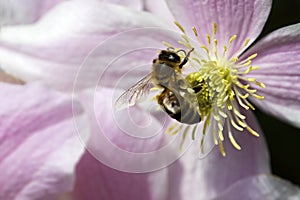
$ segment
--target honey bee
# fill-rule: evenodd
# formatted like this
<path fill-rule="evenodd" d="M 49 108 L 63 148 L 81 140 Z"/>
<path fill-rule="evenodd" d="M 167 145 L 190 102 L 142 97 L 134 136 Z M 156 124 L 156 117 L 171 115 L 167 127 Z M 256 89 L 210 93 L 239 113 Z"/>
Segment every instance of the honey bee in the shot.
<path fill-rule="evenodd" d="M 116 108 L 121 109 L 125 107 L 132 106 L 134 105 L 144 97 L 146 97 L 153 85 L 162 88 L 162 92 L 156 96 L 157 102 L 164 111 L 172 118 L 181 123 L 190 124 L 200 123 L 201 119 L 197 98 L 192 87 L 191 89 L 189 83 L 182 75 L 182 67 L 188 62 L 188 58 L 193 49 L 187 53 L 183 50 L 176 51 L 169 49 L 160 52 L 157 59 L 153 59 L 152 72 L 123 93 L 117 100 L 115 104 Z M 183 52 L 186 56 L 182 59 L 178 54 L 179 52 Z"/>

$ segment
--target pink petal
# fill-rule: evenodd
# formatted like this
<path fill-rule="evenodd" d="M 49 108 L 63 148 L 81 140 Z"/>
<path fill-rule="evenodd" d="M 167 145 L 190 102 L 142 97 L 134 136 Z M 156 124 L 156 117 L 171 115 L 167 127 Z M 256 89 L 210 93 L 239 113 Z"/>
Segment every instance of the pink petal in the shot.
<path fill-rule="evenodd" d="M 123 199 L 138 200 L 166 200 L 167 184 L 166 180 L 167 175 L 164 169 L 158 172 L 146 173 L 142 174 L 134 173 L 128 173 L 115 170 L 106 166 L 97 160 L 91 155 L 87 151 L 82 158 L 77 166 L 76 171 L 76 181 L 73 193 L 71 199 L 78 200 L 82 200 L 86 199 L 90 200 L 109 199 L 113 200 L 114 199 L 119 200 Z"/>
<path fill-rule="evenodd" d="M 266 85 L 266 89 L 260 89 L 258 93 L 265 97 L 264 101 L 253 99 L 254 103 L 258 105 L 264 111 L 282 119 L 300 128 L 300 51 L 300 24 L 296 24 L 278 30 L 272 33 L 260 41 L 243 56 L 246 57 L 254 53 L 258 53 L 258 57 L 253 60 L 253 66 L 260 66 L 260 69 L 252 72 L 249 76 L 257 78 L 257 80 L 262 82 Z"/>
<path fill-rule="evenodd" d="M 271 0 L 262 1 L 258 0 L 249 1 L 245 0 L 211 0 L 207 1 L 187 0 L 166 0 L 169 6 L 171 11 L 175 17 L 186 29 L 191 30 L 191 26 L 196 26 L 199 33 L 200 38 L 204 44 L 207 44 L 206 35 L 212 33 L 213 22 L 216 22 L 218 26 L 217 36 L 215 37 L 219 40 L 218 46 L 222 49 L 224 45 L 227 45 L 230 37 L 237 34 L 237 39 L 232 44 L 230 49 L 232 53 L 241 48 L 246 38 L 250 38 L 249 46 L 257 37 L 260 34 L 269 14 L 271 6 Z"/>
<path fill-rule="evenodd" d="M 156 27 L 162 24 L 153 16 L 144 12 L 140 12 L 120 6 L 109 4 L 100 3 L 93 1 L 86 2 L 77 0 L 61 3 L 44 16 L 38 23 L 28 26 L 20 26 L 3 28 L 0 37 L 0 45 L 1 67 L 9 73 L 26 81 L 37 80 L 41 80 L 47 84 L 62 90 L 71 90 L 78 70 L 80 66 L 91 51 L 96 47 L 105 39 L 117 33 L 133 28 L 150 26 Z M 121 55 L 117 53 L 130 49 L 132 52 L 135 47 L 141 46 L 146 48 L 152 47 L 156 49 L 156 44 L 162 40 L 155 40 L 155 34 L 150 33 L 146 36 L 140 36 L 148 39 L 148 43 L 143 43 L 143 39 L 137 39 L 140 35 L 132 35 L 121 42 L 117 42 L 107 45 L 108 49 L 103 49 L 96 57 L 88 58 L 89 65 L 87 70 L 84 73 L 84 80 L 80 83 L 82 88 L 92 86 L 104 70 L 107 62 L 111 62 L 111 58 L 116 58 Z M 147 63 L 151 63 L 153 58 L 146 57 Z M 130 64 L 127 62 L 119 66 L 119 68 Z M 148 38 L 151 34 L 152 38 Z M 133 60 L 141 62 L 137 59 Z M 143 56 L 138 57 L 143 59 Z"/>
<path fill-rule="evenodd" d="M 0 84 L 1 107 L 0 112 L 0 169 L 1 173 L 0 180 L 0 199 L 53 199 L 60 194 L 71 190 L 73 185 L 74 179 L 73 173 L 75 166 L 83 152 L 83 146 L 81 145 L 74 127 L 73 120 L 72 103 L 70 99 L 58 93 L 49 91 L 47 88 L 32 84 L 21 86 L 5 84 Z M 81 113 L 80 117 L 82 120 L 82 108 L 77 107 L 76 112 Z M 83 132 L 86 126 L 76 127 Z"/>
<path fill-rule="evenodd" d="M 105 165 L 118 170 L 128 172 L 139 173 L 153 171 L 165 167 L 175 161 L 185 151 L 181 152 L 175 142 L 181 141 L 181 137 L 178 133 L 176 137 L 163 133 L 169 124 L 169 118 L 161 111 L 157 111 L 157 104 L 154 102 L 149 102 L 148 106 L 143 110 L 140 106 L 136 106 L 119 111 L 114 109 L 114 103 L 117 97 L 121 93 L 118 90 L 114 91 L 112 89 L 100 88 L 95 91 L 95 94 L 88 92 L 80 96 L 80 100 L 85 104 L 85 109 L 89 115 L 89 120 L 91 123 L 92 135 L 89 141 L 86 145 L 91 154 Z"/>
<path fill-rule="evenodd" d="M 106 2 L 116 4 L 128 7 L 133 8 L 137 10 L 143 10 L 143 0 L 97 0 L 95 1 Z"/>
<path fill-rule="evenodd" d="M 294 185 L 287 181 L 283 180 L 278 177 L 273 176 L 264 174 L 251 177 L 239 181 L 233 185 L 224 192 L 222 193 L 216 198 L 213 200 L 238 200 L 243 199 L 260 200 L 264 199 L 277 200 L 295 200 L 299 199 L 300 195 L 300 188 Z"/>
<path fill-rule="evenodd" d="M 154 14 L 160 18 L 160 19 L 165 21 L 167 23 L 171 25 L 173 25 L 174 20 L 175 20 L 165 1 L 157 1 L 145 0 L 144 4 L 145 10 L 150 12 Z"/>
<path fill-rule="evenodd" d="M 233 133 L 237 141 L 240 145 L 242 149 L 241 151 L 236 150 L 228 140 L 228 138 L 225 138 L 224 147 L 226 151 L 226 155 L 224 158 L 221 154 L 218 147 L 215 147 L 209 155 L 203 159 L 197 159 L 195 158 L 199 151 L 199 144 L 195 143 L 193 145 L 177 162 L 171 165 L 169 174 L 171 191 L 168 199 L 176 200 L 185 199 L 189 199 L 193 200 L 200 199 L 210 199 L 216 197 L 236 182 L 247 177 L 262 173 L 270 173 L 269 159 L 267 147 L 258 124 L 253 114 L 249 112 L 247 115 L 247 120 L 253 129 L 261 133 L 261 137 L 257 138 L 246 131 L 240 132 L 232 128 Z M 178 192 L 176 189 L 176 184 L 180 184 L 180 188 Z"/>
<path fill-rule="evenodd" d="M 168 160 L 168 157 L 174 153 L 165 154 L 159 158 L 159 152 L 151 158 L 149 154 L 155 154 L 157 149 L 161 147 L 165 142 L 164 134 L 157 134 L 163 123 L 164 119 L 160 116 L 156 116 L 162 120 L 159 121 L 153 117 L 149 119 L 149 114 L 144 110 L 138 108 L 134 108 L 129 115 L 124 112 L 116 113 L 112 107 L 114 94 L 116 95 L 112 89 L 98 88 L 94 94 L 88 92 L 81 94 L 80 99 L 85 104 L 85 109 L 89 115 L 89 120 L 91 124 L 92 135 L 86 146 L 88 150 L 79 162 L 76 172 L 77 176 L 76 182 L 72 196 L 72 199 L 129 199 L 162 200 L 166 199 L 168 182 L 166 169 L 162 169 L 158 172 L 138 174 L 141 172 L 152 171 L 166 166 L 158 163 L 164 163 L 160 160 Z M 148 162 L 157 162 L 157 165 Z M 125 173 L 130 171 L 134 173 Z"/>
<path fill-rule="evenodd" d="M 25 24 L 32 23 L 38 20 L 41 16 L 47 12 L 57 4 L 63 1 L 64 0 L 42 0 L 44 1 L 36 0 L 2 0 L 0 3 L 0 13 L 1 19 L 0 24 L 4 25 L 21 24 Z"/>

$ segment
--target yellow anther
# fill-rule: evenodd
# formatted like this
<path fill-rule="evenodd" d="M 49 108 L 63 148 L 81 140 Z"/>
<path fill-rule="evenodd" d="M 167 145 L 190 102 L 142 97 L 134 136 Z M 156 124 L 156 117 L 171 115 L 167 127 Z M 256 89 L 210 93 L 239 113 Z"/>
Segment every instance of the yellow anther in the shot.
<path fill-rule="evenodd" d="M 243 130 L 243 128 L 239 126 L 235 123 L 233 119 L 231 119 L 230 122 L 231 123 L 233 127 L 242 132 Z"/>
<path fill-rule="evenodd" d="M 254 93 L 257 92 L 257 89 L 245 89 L 246 91 L 250 93 Z"/>
<path fill-rule="evenodd" d="M 257 137 L 259 137 L 259 134 L 248 126 L 247 127 L 246 129 L 253 135 Z"/>
<path fill-rule="evenodd" d="M 237 35 L 234 35 L 230 38 L 229 43 L 232 43 L 237 37 Z"/>
<path fill-rule="evenodd" d="M 241 119 L 246 119 L 246 117 L 240 113 L 237 109 L 234 108 L 233 110 L 236 115 Z"/>
<path fill-rule="evenodd" d="M 256 81 L 255 80 L 255 84 L 262 88 L 265 88 L 266 87 L 264 83 Z"/>
<path fill-rule="evenodd" d="M 230 60 L 235 63 L 240 59 L 238 57 L 234 57 Z"/>
<path fill-rule="evenodd" d="M 217 23 L 213 23 L 213 34 L 215 35 L 217 31 Z"/>
<path fill-rule="evenodd" d="M 255 107 L 246 100 L 245 101 L 248 107 L 249 105 L 250 109 L 255 110 Z"/>
<path fill-rule="evenodd" d="M 219 131 L 221 131 L 222 133 L 223 129 L 223 125 L 219 120 L 217 124 Z"/>
<path fill-rule="evenodd" d="M 211 37 L 208 33 L 206 36 L 207 37 L 207 41 L 210 46 L 211 43 Z"/>
<path fill-rule="evenodd" d="M 226 155 L 223 144 L 221 141 L 219 144 L 220 151 L 223 157 L 227 156 Z"/>
<path fill-rule="evenodd" d="M 226 112 L 225 114 L 224 112 L 220 110 L 218 111 L 220 115 L 224 118 L 227 118 Z"/>
<path fill-rule="evenodd" d="M 248 127 L 247 126 L 246 124 L 237 118 L 237 120 L 238 124 L 244 128 Z"/>
<path fill-rule="evenodd" d="M 167 47 L 170 48 L 174 48 L 172 47 L 174 46 L 169 43 L 165 41 L 163 41 L 162 44 Z"/>
<path fill-rule="evenodd" d="M 174 21 L 174 23 L 184 34 L 185 32 L 185 30 L 184 29 L 178 21 Z"/>
<path fill-rule="evenodd" d="M 176 128 L 173 132 L 169 133 L 172 135 L 176 135 L 181 129 L 181 126 L 178 126 L 177 129 Z"/>
<path fill-rule="evenodd" d="M 232 110 L 232 106 L 233 105 L 229 104 L 228 103 L 227 108 L 229 111 Z"/>
<path fill-rule="evenodd" d="M 246 80 L 250 82 L 255 82 L 256 80 L 256 78 L 247 78 Z"/>
<path fill-rule="evenodd" d="M 260 100 L 264 99 L 264 96 L 259 95 L 255 94 L 252 94 L 252 96 Z"/>
<path fill-rule="evenodd" d="M 214 43 L 216 47 L 218 44 L 218 40 L 216 39 L 214 39 Z"/>
<path fill-rule="evenodd" d="M 238 150 L 242 150 L 241 149 L 240 145 L 238 145 L 233 136 L 231 132 L 227 133 L 229 134 L 229 137 L 230 141 L 234 147 Z"/>
<path fill-rule="evenodd" d="M 194 33 L 194 34 L 198 39 L 198 33 L 196 27 L 193 26 L 192 29 Z"/>
<path fill-rule="evenodd" d="M 245 66 L 245 67 L 251 65 L 252 61 L 251 60 L 247 61 L 247 62 L 242 65 Z"/>
<path fill-rule="evenodd" d="M 205 50 L 207 54 L 209 54 L 209 50 L 206 46 L 202 45 L 201 48 Z"/>
<path fill-rule="evenodd" d="M 170 126 L 168 128 L 165 132 L 167 134 L 171 132 L 176 126 L 177 128 L 177 123 L 175 123 Z"/>
<path fill-rule="evenodd" d="M 250 38 L 248 38 L 245 40 L 244 47 L 248 46 L 249 42 L 250 42 Z"/>
<path fill-rule="evenodd" d="M 240 106 L 242 106 L 245 110 L 249 110 L 249 107 L 243 103 L 241 99 L 238 97 L 237 99 Z"/>
<path fill-rule="evenodd" d="M 251 60 L 257 57 L 258 54 L 256 53 L 254 54 L 253 54 L 246 59 L 247 60 Z"/>
<path fill-rule="evenodd" d="M 236 85 L 241 88 L 246 90 L 247 89 L 251 86 L 249 85 L 251 84 L 243 85 L 239 82 L 237 82 Z"/>
<path fill-rule="evenodd" d="M 223 50 L 224 48 L 223 53 L 223 57 L 227 51 L 227 46 L 223 46 Z"/>
<path fill-rule="evenodd" d="M 251 65 L 247 70 L 243 71 L 239 71 L 239 74 L 247 74 L 252 71 L 253 71 L 253 67 Z"/>
<path fill-rule="evenodd" d="M 239 97 L 243 98 L 244 99 L 248 98 L 249 97 L 249 93 L 247 93 L 243 95 L 240 93 L 238 93 Z"/>

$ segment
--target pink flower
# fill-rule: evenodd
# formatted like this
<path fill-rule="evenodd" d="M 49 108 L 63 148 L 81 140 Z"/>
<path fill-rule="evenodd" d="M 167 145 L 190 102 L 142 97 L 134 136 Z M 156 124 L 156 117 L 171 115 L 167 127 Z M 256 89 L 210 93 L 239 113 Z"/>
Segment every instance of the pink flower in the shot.
<path fill-rule="evenodd" d="M 13 19 L 4 18 L 4 24 L 20 24 L 23 19 L 28 25 L 3 26 L 0 37 L 0 50 L 1 66 L 3 70 L 27 82 L 21 86 L 2 84 L 0 92 L 2 101 L 0 141 L 1 199 L 54 199 L 58 197 L 63 199 L 240 199 L 245 196 L 254 199 L 287 199 L 299 196 L 300 192 L 298 188 L 271 175 L 267 149 L 262 135 L 257 138 L 233 128 L 231 130 L 243 150 L 236 151 L 227 138 L 223 143 L 227 156 L 223 158 L 216 147 L 204 160 L 197 159 L 198 148 L 189 148 L 181 158 L 167 167 L 180 156 L 176 150 L 168 149 L 162 153 L 156 153 L 174 138 L 161 135 L 147 138 L 147 140 L 126 135 L 119 129 L 121 124 L 131 132 L 132 119 L 126 117 L 124 113 L 116 117 L 112 104 L 115 94 L 114 85 L 118 93 L 127 88 L 138 80 L 137 76 L 142 76 L 150 72 L 150 66 L 122 76 L 136 66 L 147 63 L 151 65 L 151 60 L 158 54 L 153 51 L 147 52 L 146 48 L 163 49 L 162 41 L 167 41 L 175 45 L 179 34 L 165 28 L 172 29 L 172 25 L 162 19 L 172 19 L 171 13 L 185 28 L 189 37 L 192 37 L 191 27 L 196 25 L 200 41 L 206 45 L 206 34 L 212 32 L 211 25 L 216 21 L 218 28 L 216 35 L 221 48 L 233 35 L 237 36 L 230 49 L 229 56 L 242 47 L 244 39 L 250 38 L 248 46 L 254 41 L 259 34 L 267 18 L 271 5 L 271 1 L 230 1 L 225 3 L 218 1 L 185 1 L 167 0 L 170 11 L 166 10 L 166 4 L 137 1 L 128 1 L 130 8 L 101 2 L 96 0 L 83 1 L 74 0 L 46 5 L 38 15 L 23 15 L 32 8 L 40 8 L 34 0 L 22 7 L 17 7 L 17 13 L 25 17 Z M 300 33 L 298 24 L 275 31 L 242 54 L 240 61 L 255 53 L 259 55 L 251 61 L 253 66 L 260 65 L 260 69 L 250 73 L 268 86 L 258 92 L 266 98 L 262 101 L 252 99 L 255 104 L 270 113 L 299 127 L 298 70 Z M 150 134 L 161 128 L 161 112 L 153 111 L 152 124 L 143 134 Z M 138 111 L 131 114 L 138 126 L 146 126 L 143 121 L 148 112 L 137 107 Z M 252 129 L 262 133 L 251 112 L 241 110 Z M 84 151 L 79 139 L 84 142 L 89 135 L 86 146 L 88 151 Z M 69 94 L 74 90 L 73 111 Z M 158 15 L 142 11 L 144 7 Z M 111 38 L 109 37 L 123 31 L 129 31 Z M 151 27 L 153 28 L 132 30 L 130 29 Z M 227 133 L 229 127 L 225 127 L 223 133 Z M 130 52 L 143 47 L 142 51 Z M 119 58 L 106 68 L 117 56 Z M 125 172 L 147 172 L 138 174 Z M 10 7 L 13 14 L 16 7 Z M 123 78 L 119 86 L 118 80 Z M 119 56 L 126 52 L 126 56 Z M 73 119 L 76 123 L 75 131 Z"/>

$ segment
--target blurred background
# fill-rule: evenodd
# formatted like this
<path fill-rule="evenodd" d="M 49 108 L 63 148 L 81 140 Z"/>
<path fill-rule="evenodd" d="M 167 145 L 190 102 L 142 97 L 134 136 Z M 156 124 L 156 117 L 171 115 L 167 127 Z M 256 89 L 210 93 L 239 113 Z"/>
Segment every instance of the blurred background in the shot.
<path fill-rule="evenodd" d="M 254 113 L 256 114 L 265 136 L 268 144 L 271 158 L 271 162 L 273 173 L 283 178 L 287 179 L 296 184 L 300 186 L 300 129 L 291 126 L 272 117 L 265 114 L 258 110 Z M 276 29 L 285 26 L 297 23 L 300 23 L 300 0 L 273 0 L 273 4 L 271 12 L 269 18 L 260 38 Z"/>

